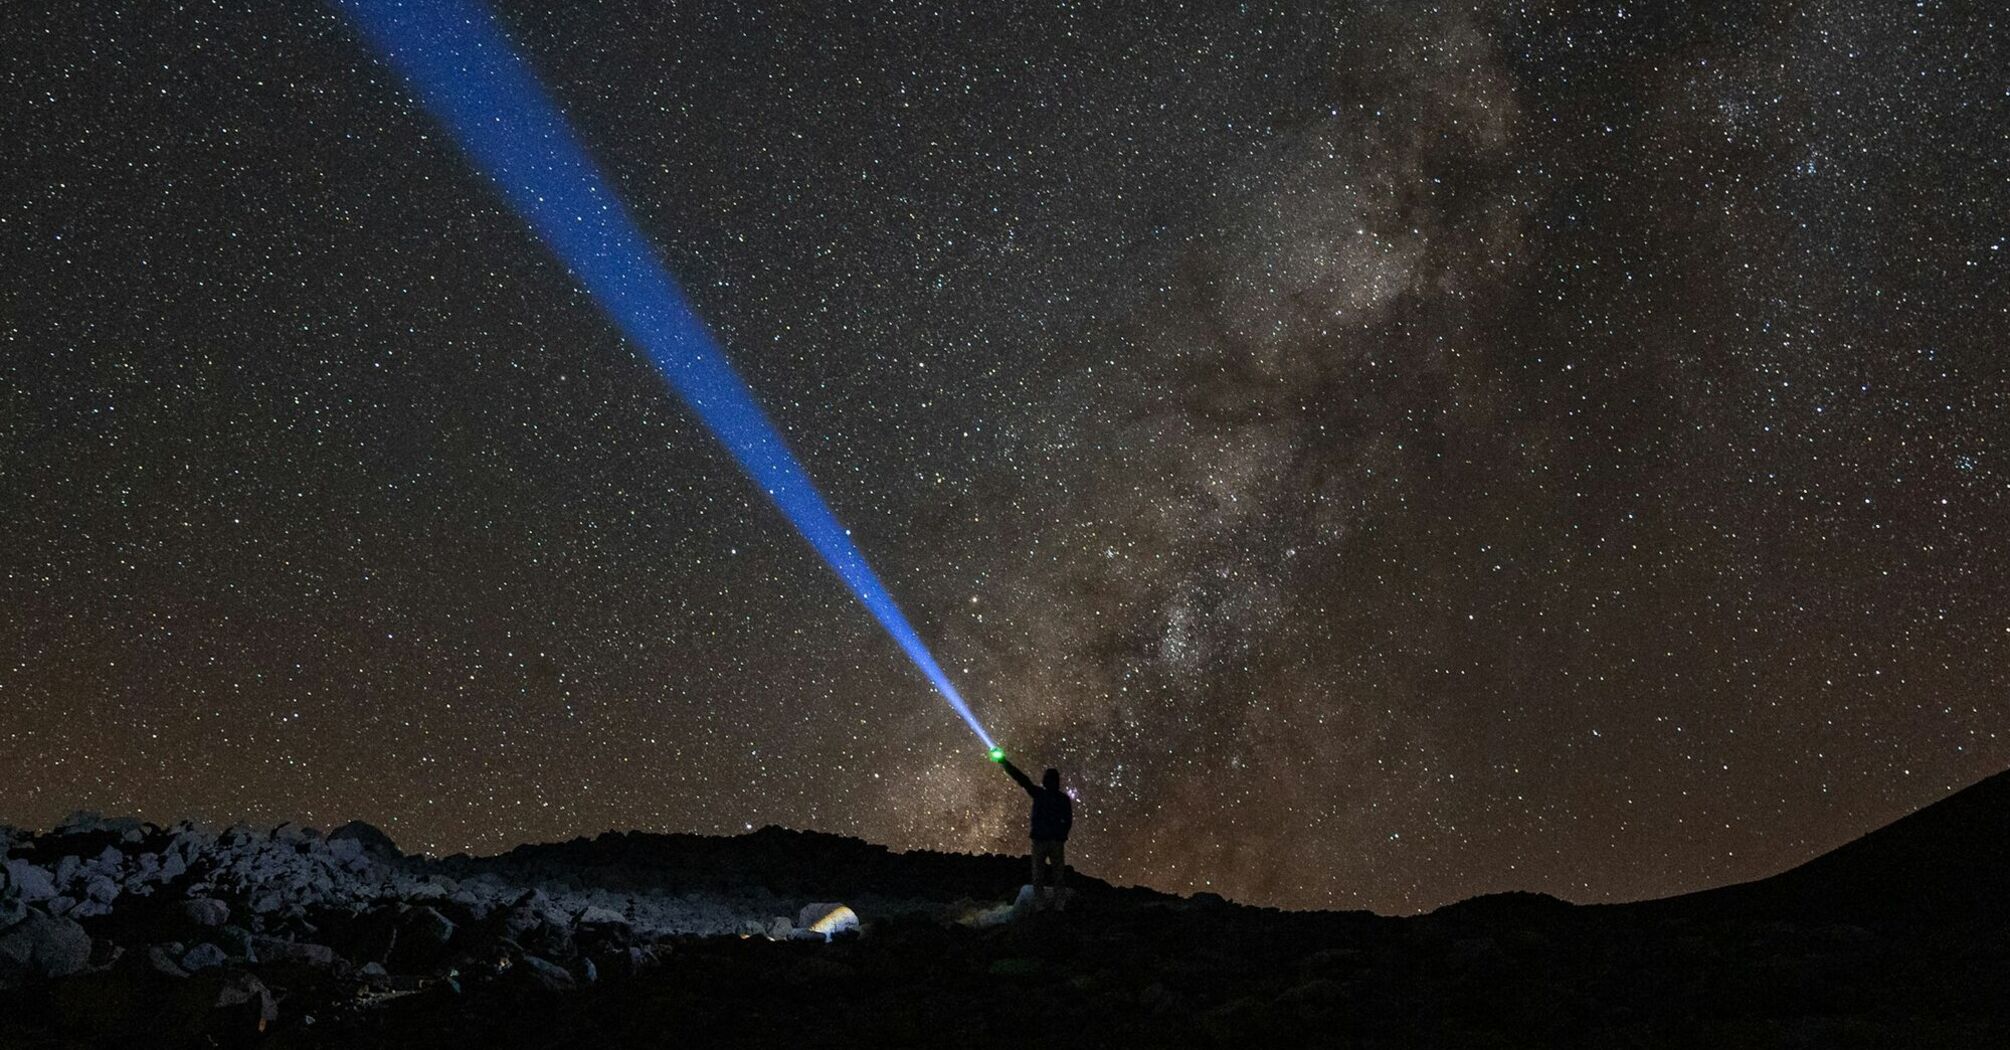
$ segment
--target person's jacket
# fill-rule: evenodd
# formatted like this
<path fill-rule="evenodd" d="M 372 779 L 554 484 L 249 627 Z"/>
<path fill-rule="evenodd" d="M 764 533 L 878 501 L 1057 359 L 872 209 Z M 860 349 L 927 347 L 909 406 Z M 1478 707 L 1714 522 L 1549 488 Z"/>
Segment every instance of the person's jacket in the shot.
<path fill-rule="evenodd" d="M 1030 839 L 1038 841 L 1066 841 L 1072 825 L 1072 801 L 1064 790 L 1047 788 L 1034 782 L 1022 771 L 1007 760 L 1002 763 L 1008 773 L 1032 798 L 1030 822 Z"/>

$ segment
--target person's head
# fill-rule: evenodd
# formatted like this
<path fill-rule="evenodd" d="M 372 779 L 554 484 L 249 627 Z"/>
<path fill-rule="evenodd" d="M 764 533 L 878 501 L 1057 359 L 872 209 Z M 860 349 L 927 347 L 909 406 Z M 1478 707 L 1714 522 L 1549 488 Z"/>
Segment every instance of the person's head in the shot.
<path fill-rule="evenodd" d="M 1059 790 L 1061 783 L 1061 775 L 1057 769 L 1049 768 L 1043 773 L 1042 784 L 1047 790 Z"/>

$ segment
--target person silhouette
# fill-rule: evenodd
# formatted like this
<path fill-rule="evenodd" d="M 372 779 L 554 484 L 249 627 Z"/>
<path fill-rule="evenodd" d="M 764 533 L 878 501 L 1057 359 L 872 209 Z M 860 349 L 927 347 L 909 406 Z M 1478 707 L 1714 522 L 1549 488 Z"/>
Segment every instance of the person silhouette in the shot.
<path fill-rule="evenodd" d="M 993 757 L 1032 799 L 1030 818 L 1031 855 L 1035 908 L 1050 900 L 1059 902 L 1065 881 L 1065 844 L 1072 827 L 1072 799 L 1062 788 L 1059 770 L 1048 768 L 1038 785 L 1006 758 L 1002 751 L 994 751 Z"/>

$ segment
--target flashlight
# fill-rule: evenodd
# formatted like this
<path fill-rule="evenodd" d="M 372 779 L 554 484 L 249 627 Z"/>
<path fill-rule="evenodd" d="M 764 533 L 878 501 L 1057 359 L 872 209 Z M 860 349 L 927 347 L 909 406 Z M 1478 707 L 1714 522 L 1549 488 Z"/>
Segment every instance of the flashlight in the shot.
<path fill-rule="evenodd" d="M 994 747 L 989 750 L 989 759 L 995 763 L 1002 763 L 1006 757 L 1005 751 L 1002 748 Z"/>

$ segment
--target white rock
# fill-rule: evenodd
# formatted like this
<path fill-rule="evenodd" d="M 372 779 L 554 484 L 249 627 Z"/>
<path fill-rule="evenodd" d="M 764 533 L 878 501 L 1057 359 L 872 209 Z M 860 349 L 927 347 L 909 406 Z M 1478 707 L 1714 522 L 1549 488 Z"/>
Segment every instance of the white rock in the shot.
<path fill-rule="evenodd" d="M 826 941 L 841 933 L 856 931 L 860 928 L 860 920 L 854 911 L 844 904 L 827 902 L 809 904 L 800 913 L 801 924 L 810 934 L 819 935 Z"/>

